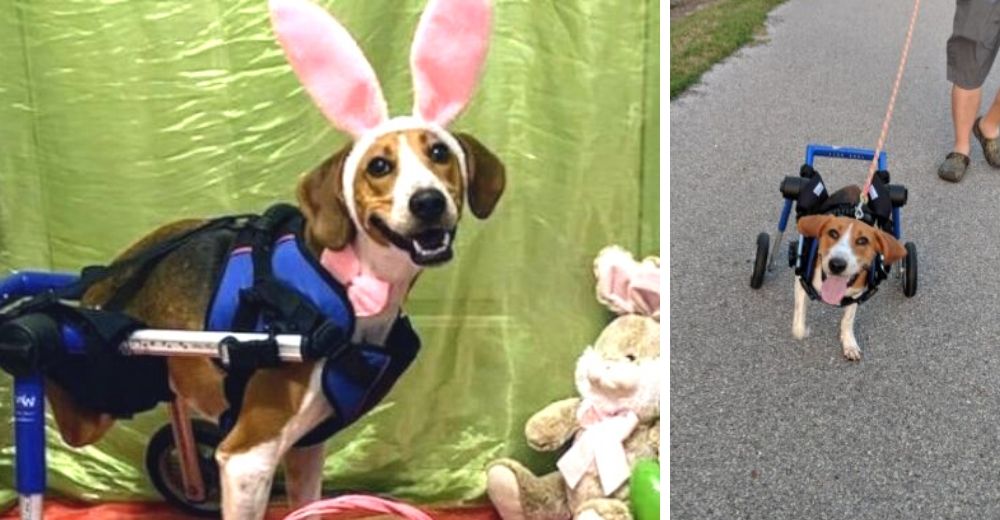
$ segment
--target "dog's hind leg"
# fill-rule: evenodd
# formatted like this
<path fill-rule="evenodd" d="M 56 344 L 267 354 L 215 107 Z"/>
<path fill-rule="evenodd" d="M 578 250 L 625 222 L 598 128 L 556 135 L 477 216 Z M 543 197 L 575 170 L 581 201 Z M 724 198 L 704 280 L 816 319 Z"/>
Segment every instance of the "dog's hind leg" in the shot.
<path fill-rule="evenodd" d="M 61 437 L 65 443 L 72 447 L 83 447 L 97 442 L 114 424 L 114 420 L 111 415 L 87 409 L 76 404 L 70 394 L 56 383 L 46 379 L 45 394 L 50 406 Z"/>
<path fill-rule="evenodd" d="M 840 338 L 842 346 L 842 351 L 845 358 L 854 361 L 861 359 L 861 352 L 854 334 L 854 322 L 858 304 L 854 303 L 845 307 L 844 313 L 840 325 Z"/>
<path fill-rule="evenodd" d="M 322 488 L 322 471 L 325 460 L 325 444 L 321 442 L 312 446 L 292 447 L 284 457 L 286 493 L 290 507 L 296 509 L 321 498 Z"/>
<path fill-rule="evenodd" d="M 257 370 L 247 384 L 240 414 L 233 428 L 216 450 L 216 457 L 221 473 L 223 517 L 227 519 L 252 520 L 262 519 L 266 511 L 274 473 L 282 458 L 297 441 L 331 415 L 333 411 L 321 388 L 321 378 L 323 362 L 291 363 L 274 368 Z"/>
<path fill-rule="evenodd" d="M 793 317 L 792 334 L 795 339 L 803 339 L 808 336 L 809 331 L 806 325 L 806 307 L 808 300 L 808 295 L 797 278 L 794 283 L 794 302 Z"/>

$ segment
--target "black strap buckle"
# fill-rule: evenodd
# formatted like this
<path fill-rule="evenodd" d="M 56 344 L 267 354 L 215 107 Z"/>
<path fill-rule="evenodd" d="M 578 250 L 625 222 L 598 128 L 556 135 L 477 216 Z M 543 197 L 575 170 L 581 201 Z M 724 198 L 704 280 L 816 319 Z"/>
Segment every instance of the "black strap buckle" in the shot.
<path fill-rule="evenodd" d="M 277 367 L 281 364 L 279 346 L 273 333 L 267 339 L 261 340 L 240 341 L 235 336 L 228 336 L 219 342 L 219 355 L 221 363 L 232 371 L 240 372 L 251 371 L 261 368 Z"/>

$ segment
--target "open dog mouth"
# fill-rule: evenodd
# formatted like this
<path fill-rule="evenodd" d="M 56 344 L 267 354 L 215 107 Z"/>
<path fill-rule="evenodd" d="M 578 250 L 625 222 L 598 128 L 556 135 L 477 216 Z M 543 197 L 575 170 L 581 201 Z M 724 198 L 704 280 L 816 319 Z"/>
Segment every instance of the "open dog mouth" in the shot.
<path fill-rule="evenodd" d="M 853 286 L 861 272 L 861 271 L 849 277 L 833 275 L 828 275 L 824 268 L 821 272 L 822 282 L 820 292 L 821 297 L 824 302 L 833 305 L 839 305 L 843 299 L 849 287 Z"/>
<path fill-rule="evenodd" d="M 408 252 L 413 262 L 418 265 L 427 266 L 441 264 L 451 259 L 453 255 L 452 246 L 456 229 L 432 228 L 427 229 L 408 237 L 404 236 L 390 228 L 388 224 L 378 216 L 374 215 L 370 219 L 371 224 L 377 229 L 395 246 Z"/>

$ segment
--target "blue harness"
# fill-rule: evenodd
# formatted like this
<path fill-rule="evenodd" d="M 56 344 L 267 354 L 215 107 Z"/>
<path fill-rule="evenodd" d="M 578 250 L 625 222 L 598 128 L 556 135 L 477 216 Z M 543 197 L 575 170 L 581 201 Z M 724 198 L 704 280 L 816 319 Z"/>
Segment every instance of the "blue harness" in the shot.
<path fill-rule="evenodd" d="M 414 359 L 420 347 L 420 342 L 407 317 L 400 315 L 394 323 L 385 345 L 380 347 L 366 344 L 352 344 L 321 346 L 327 352 L 322 377 L 323 391 L 335 411 L 334 416 L 306 435 L 297 445 L 311 445 L 323 441 L 355 421 L 381 401 Z M 343 287 L 310 254 L 301 237 L 301 219 L 295 219 L 294 225 L 286 229 L 273 244 L 270 261 L 271 272 L 274 279 L 296 293 L 334 327 L 347 332 L 346 337 L 350 337 L 355 325 L 354 312 Z M 246 304 L 246 291 L 254 286 L 255 275 L 252 245 L 237 244 L 230 254 L 219 282 L 205 321 L 208 331 L 242 331 L 238 324 L 241 305 Z M 231 367 L 228 371 L 225 383 L 226 396 L 231 406 L 219 420 L 224 432 L 230 430 L 239 414 L 246 385 L 255 368 L 235 370 Z M 282 331 L 282 324 L 276 323 L 264 312 L 256 313 L 254 331 Z"/>

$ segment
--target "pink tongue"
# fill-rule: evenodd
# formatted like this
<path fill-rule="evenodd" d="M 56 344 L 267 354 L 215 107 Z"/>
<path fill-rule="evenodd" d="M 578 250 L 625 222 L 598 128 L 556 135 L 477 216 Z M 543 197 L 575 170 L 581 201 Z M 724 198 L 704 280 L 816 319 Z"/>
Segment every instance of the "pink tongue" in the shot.
<path fill-rule="evenodd" d="M 838 276 L 829 276 L 822 282 L 821 291 L 821 297 L 824 302 L 828 304 L 837 305 L 841 302 L 846 292 L 849 279 Z"/>

